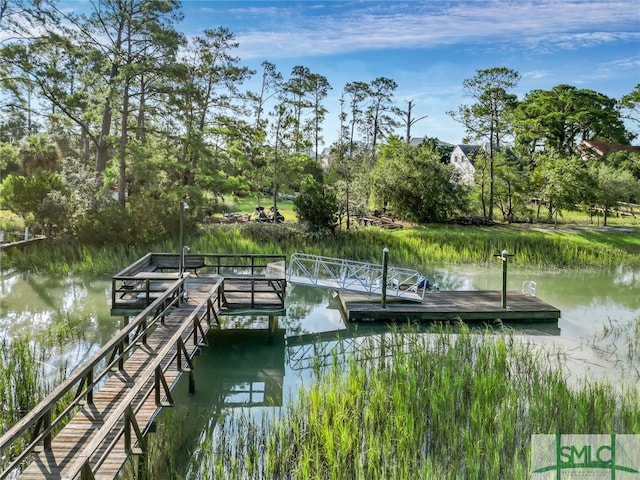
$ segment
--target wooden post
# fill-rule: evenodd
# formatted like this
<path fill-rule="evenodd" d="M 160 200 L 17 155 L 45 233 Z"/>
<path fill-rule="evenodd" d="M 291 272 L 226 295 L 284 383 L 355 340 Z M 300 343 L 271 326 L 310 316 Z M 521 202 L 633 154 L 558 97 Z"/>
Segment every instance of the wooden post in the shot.
<path fill-rule="evenodd" d="M 186 201 L 182 200 L 179 203 L 179 253 L 179 277 L 183 278 L 185 262 L 184 261 L 184 253 L 185 249 L 184 240 L 184 211 L 189 207 Z"/>
<path fill-rule="evenodd" d="M 269 316 L 269 330 L 268 343 L 272 345 L 273 341 L 274 335 L 278 328 L 278 317 L 276 316 Z"/>
<path fill-rule="evenodd" d="M 515 255 L 509 253 L 506 249 L 499 253 L 493 256 L 502 259 L 502 280 L 501 303 L 501 307 L 506 310 L 507 307 L 507 282 L 508 262 L 508 258 Z"/>
<path fill-rule="evenodd" d="M 196 389 L 195 384 L 195 378 L 194 369 L 192 368 L 189 372 L 188 386 L 188 390 L 190 394 L 194 394 Z"/>
<path fill-rule="evenodd" d="M 128 316 L 123 316 L 122 327 L 120 327 L 124 330 L 128 326 L 130 319 L 130 317 Z M 125 344 L 129 344 L 129 340 L 128 335 L 124 340 Z"/>
<path fill-rule="evenodd" d="M 381 307 L 386 309 L 386 296 L 387 284 L 388 262 L 388 258 L 389 250 L 386 246 L 383 250 L 383 259 L 382 282 L 382 294 Z"/>

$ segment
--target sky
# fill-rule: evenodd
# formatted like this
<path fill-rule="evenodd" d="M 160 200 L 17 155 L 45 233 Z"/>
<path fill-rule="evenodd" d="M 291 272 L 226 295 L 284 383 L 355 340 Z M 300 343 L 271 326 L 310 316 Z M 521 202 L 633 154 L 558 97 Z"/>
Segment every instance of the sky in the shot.
<path fill-rule="evenodd" d="M 412 137 L 436 137 L 453 144 L 461 143 L 465 135 L 464 128 L 445 113 L 474 102 L 464 94 L 462 83 L 476 74 L 477 70 L 503 66 L 519 72 L 522 77 L 514 92 L 521 98 L 532 89 L 550 89 L 559 84 L 594 90 L 616 99 L 631 92 L 640 81 L 640 5 L 638 0 L 474 0 L 393 0 L 221 1 L 187 0 L 183 2 L 184 21 L 179 28 L 189 36 L 198 35 L 205 29 L 225 26 L 233 32 L 240 45 L 236 53 L 242 64 L 261 72 L 260 64 L 265 60 L 273 63 L 287 80 L 293 66 L 301 65 L 327 78 L 332 87 L 326 106 L 329 110 L 324 130 L 325 143 L 337 140 L 340 93 L 347 82 L 360 81 L 369 82 L 381 76 L 397 81 L 396 105 L 405 110 L 410 99 L 414 102 L 414 117 L 428 116 L 413 126 Z"/>

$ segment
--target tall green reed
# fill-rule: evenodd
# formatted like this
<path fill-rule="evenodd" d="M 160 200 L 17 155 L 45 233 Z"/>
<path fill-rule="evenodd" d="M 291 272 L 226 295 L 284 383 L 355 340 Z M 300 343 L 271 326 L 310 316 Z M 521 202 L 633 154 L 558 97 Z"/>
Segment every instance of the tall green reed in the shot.
<path fill-rule="evenodd" d="M 518 263 L 523 266 L 573 268 L 593 267 L 608 268 L 623 266 L 640 267 L 640 241 L 633 241 L 633 233 L 622 231 L 603 232 L 584 230 L 573 231 L 496 226 L 492 227 L 473 227 L 454 225 L 432 225 L 398 231 L 391 231 L 375 228 L 355 228 L 350 231 L 340 231 L 331 237 L 320 238 L 290 224 L 247 223 L 243 224 L 206 226 L 196 232 L 186 232 L 185 242 L 193 253 L 289 254 L 299 252 L 365 261 L 381 261 L 382 248 L 389 247 L 395 265 L 415 266 L 420 265 L 485 264 L 492 261 L 493 254 L 505 249 L 517 255 Z M 149 251 L 164 252 L 179 252 L 177 232 L 174 239 L 161 241 L 151 245 L 114 245 L 107 247 L 88 246 L 65 240 L 57 240 L 27 248 L 23 251 L 12 249 L 5 253 L 5 268 L 32 269 L 60 274 L 75 273 L 112 273 L 120 270 Z"/>
<path fill-rule="evenodd" d="M 60 348 L 67 340 L 62 339 L 59 332 L 45 332 L 33 338 L 25 336 L 15 338 L 10 340 L 5 338 L 0 345 L 0 435 L 17 422 L 42 400 L 57 384 L 63 381 L 67 374 L 67 365 L 64 361 L 56 365 L 50 363 L 52 358 L 60 352 Z M 13 458 L 27 442 L 26 437 L 15 442 L 8 451 L 4 452 L 0 460 L 0 467 Z M 68 401 L 73 398 L 70 394 Z"/>
<path fill-rule="evenodd" d="M 640 407 L 637 387 L 618 393 L 608 384 L 585 383 L 570 389 L 564 378 L 562 367 L 535 348 L 509 335 L 472 335 L 464 326 L 455 334 L 445 330 L 432 335 L 395 332 L 384 337 L 384 341 L 371 344 L 370 349 L 354 352 L 346 363 L 334 362 L 309 389 L 300 389 L 297 398 L 279 418 L 268 417 L 256 418 L 245 411 L 230 414 L 222 424 L 204 433 L 207 442 L 194 457 L 192 465 L 197 465 L 198 478 L 366 479 L 523 478 L 528 470 L 531 435 L 535 433 L 631 433 L 640 431 Z"/>

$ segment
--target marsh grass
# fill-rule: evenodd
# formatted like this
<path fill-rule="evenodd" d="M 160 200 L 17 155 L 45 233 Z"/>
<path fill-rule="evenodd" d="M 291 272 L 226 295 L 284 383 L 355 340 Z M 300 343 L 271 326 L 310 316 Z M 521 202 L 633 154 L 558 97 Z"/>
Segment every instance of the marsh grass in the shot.
<path fill-rule="evenodd" d="M 206 431 L 192 461 L 190 478 L 261 479 L 444 479 L 527 478 L 529 469 L 530 439 L 533 433 L 635 433 L 640 431 L 640 398 L 636 387 L 617 394 L 610 385 L 586 382 L 572 389 L 565 382 L 562 368 L 536 348 L 509 335 L 473 335 L 463 325 L 454 336 L 449 330 L 430 335 L 394 332 L 376 346 L 385 350 L 362 355 L 352 355 L 346 363 L 335 362 L 308 388 L 301 388 L 295 401 L 282 414 L 255 416 L 246 411 L 232 412 L 217 426 Z"/>
<path fill-rule="evenodd" d="M 626 377 L 630 376 L 635 377 L 640 383 L 640 315 L 634 320 L 623 322 L 617 320 L 609 319 L 608 324 L 603 325 L 601 331 L 595 334 L 591 340 L 591 346 L 599 351 L 608 358 L 613 359 L 621 374 Z"/>
<path fill-rule="evenodd" d="M 415 267 L 471 264 L 484 265 L 494 261 L 493 255 L 505 249 L 515 254 L 514 262 L 521 267 L 552 268 L 594 268 L 640 267 L 640 236 L 635 228 L 619 230 L 533 228 L 526 226 L 469 227 L 456 225 L 434 225 L 390 231 L 372 227 L 341 231 L 330 237 L 321 237 L 302 231 L 296 224 L 268 224 L 252 222 L 245 224 L 223 225 L 209 225 L 198 231 L 186 232 L 185 242 L 193 253 L 220 253 L 285 254 L 300 252 L 355 260 L 381 262 L 382 248 L 390 248 L 390 260 L 394 265 Z M 4 253 L 3 268 L 13 268 L 58 274 L 81 273 L 115 273 L 148 252 L 178 252 L 177 235 L 175 239 L 150 245 L 97 247 L 81 245 L 69 240 L 60 239 L 23 250 L 12 249 Z"/>
<path fill-rule="evenodd" d="M 388 246 L 393 264 L 408 266 L 462 264 L 484 264 L 494 261 L 493 255 L 505 249 L 515 254 L 518 265 L 542 267 L 565 268 L 640 266 L 640 236 L 628 231 L 610 231 L 535 229 L 515 227 L 466 227 L 446 225 L 435 225 L 392 232 L 376 228 L 362 228 L 347 232 L 342 231 L 331 237 L 320 239 L 287 225 L 271 225 L 250 223 L 245 225 L 222 226 L 213 228 L 206 234 L 193 239 L 192 251 L 252 253 L 281 253 L 288 254 L 299 251 L 307 253 L 366 261 L 381 261 L 382 249 Z"/>
<path fill-rule="evenodd" d="M 60 353 L 69 340 L 68 336 L 60 330 L 50 330 L 34 336 L 21 336 L 10 340 L 5 337 L 0 346 L 0 435 L 17 422 L 36 405 L 56 386 L 64 380 L 67 374 L 67 366 L 64 361 L 59 365 L 51 365 L 51 359 Z M 0 460 L 0 467 L 14 456 L 26 443 L 26 439 L 21 439 L 13 444 L 9 451 L 4 452 Z M 73 396 L 72 391 L 66 401 L 71 401 Z"/>
<path fill-rule="evenodd" d="M 179 446 L 185 443 L 184 425 L 174 409 L 163 409 L 155 422 L 156 429 L 146 435 L 148 450 L 144 456 L 130 456 L 124 466 L 119 476 L 119 480 L 145 478 L 159 480 L 177 480 L 184 477 L 183 471 L 184 467 L 183 453 L 179 451 Z"/>

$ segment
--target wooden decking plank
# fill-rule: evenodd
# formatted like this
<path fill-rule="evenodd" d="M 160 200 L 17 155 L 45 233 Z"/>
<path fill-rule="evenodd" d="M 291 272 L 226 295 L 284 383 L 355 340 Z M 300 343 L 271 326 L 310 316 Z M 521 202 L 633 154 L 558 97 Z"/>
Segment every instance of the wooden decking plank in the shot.
<path fill-rule="evenodd" d="M 51 450 L 34 455 L 33 460 L 20 475 L 19 479 L 60 479 L 65 473 L 66 468 L 84 453 L 84 446 L 90 443 L 105 423 L 112 423 L 111 412 L 122 409 L 120 405 L 126 399 L 131 399 L 131 388 L 141 388 L 134 397 L 132 405 L 137 423 L 143 432 L 159 411 L 152 391 L 154 384 L 153 378 L 141 387 L 136 387 L 137 378 L 146 373 L 147 367 L 189 317 L 197 311 L 198 317 L 206 311 L 206 299 L 210 297 L 215 304 L 218 300 L 218 293 L 211 294 L 215 284 L 220 286 L 221 276 L 216 274 L 204 274 L 198 277 L 190 277 L 186 290 L 186 302 L 176 307 L 148 334 L 146 344 L 140 344 L 125 361 L 123 371 L 115 370 L 93 395 L 93 403 L 82 406 L 64 428 L 53 438 Z M 233 301 L 227 305 L 246 310 L 258 308 L 284 310 L 284 280 L 265 281 L 263 276 L 255 276 L 263 280 L 234 279 L 228 284 L 230 289 L 229 295 Z M 123 427 L 125 420 L 121 418 L 114 429 L 107 434 L 105 440 L 91 456 L 91 464 L 98 467 L 94 473 L 96 479 L 112 479 L 116 477 L 129 456 L 124 448 Z M 176 349 L 161 361 L 165 380 L 171 390 L 183 373 L 177 371 Z M 193 344 L 194 333 L 182 335 L 187 356 L 191 359 L 202 342 L 202 331 L 197 332 L 198 345 Z M 205 335 L 209 327 L 204 317 L 199 323 Z M 128 305 L 142 305 L 138 299 L 129 299 Z M 132 446 L 136 443 L 135 433 L 132 432 Z M 183 358 L 183 368 L 188 362 Z M 160 395 L 164 401 L 166 394 Z M 111 310 L 124 312 L 129 310 L 116 310 Z"/>
<path fill-rule="evenodd" d="M 525 295 L 519 292 L 507 292 L 507 309 L 501 308 L 501 291 L 444 291 L 427 294 L 422 302 L 405 302 L 395 299 L 388 299 L 386 307 L 382 308 L 380 298 L 373 298 L 365 295 L 343 292 L 339 294 L 342 307 L 348 320 L 420 320 L 431 321 L 460 319 L 466 321 L 489 321 L 499 319 L 505 321 L 541 321 L 556 322 L 560 316 L 559 310 L 536 297 Z"/>
<path fill-rule="evenodd" d="M 189 292 L 188 305 L 184 305 L 165 318 L 165 324 L 158 327 L 148 338 L 147 345 L 136 349 L 125 362 L 123 371 L 115 372 L 95 394 L 93 404 L 84 406 L 53 440 L 51 451 L 43 452 L 37 455 L 32 462 L 21 474 L 19 478 L 27 480 L 36 479 L 61 478 L 65 468 L 100 428 L 102 421 L 119 406 L 119 401 L 125 397 L 129 388 L 135 385 L 135 378 L 144 372 L 146 364 L 182 324 L 189 315 L 196 310 L 206 297 L 211 288 L 209 282 L 198 282 L 197 288 Z M 129 456 L 124 451 L 124 440 L 119 427 L 108 436 L 108 443 L 119 435 L 115 450 L 96 451 L 94 457 L 106 459 L 94 473 L 96 478 L 115 478 Z M 141 400 L 153 387 L 153 382 L 149 382 L 136 397 L 135 406 L 136 420 L 141 429 L 145 429 L 147 425 L 157 412 L 154 395 L 149 395 L 144 404 Z M 175 361 L 169 357 L 161 362 L 165 366 L 171 362 L 174 368 L 164 374 L 169 387 L 173 386 L 181 374 L 175 367 Z M 191 340 L 192 336 L 184 334 L 183 338 L 189 357 L 193 356 L 196 348 Z M 208 328 L 205 322 L 201 322 L 205 333 Z M 134 445 L 136 439 L 132 438 Z"/>

